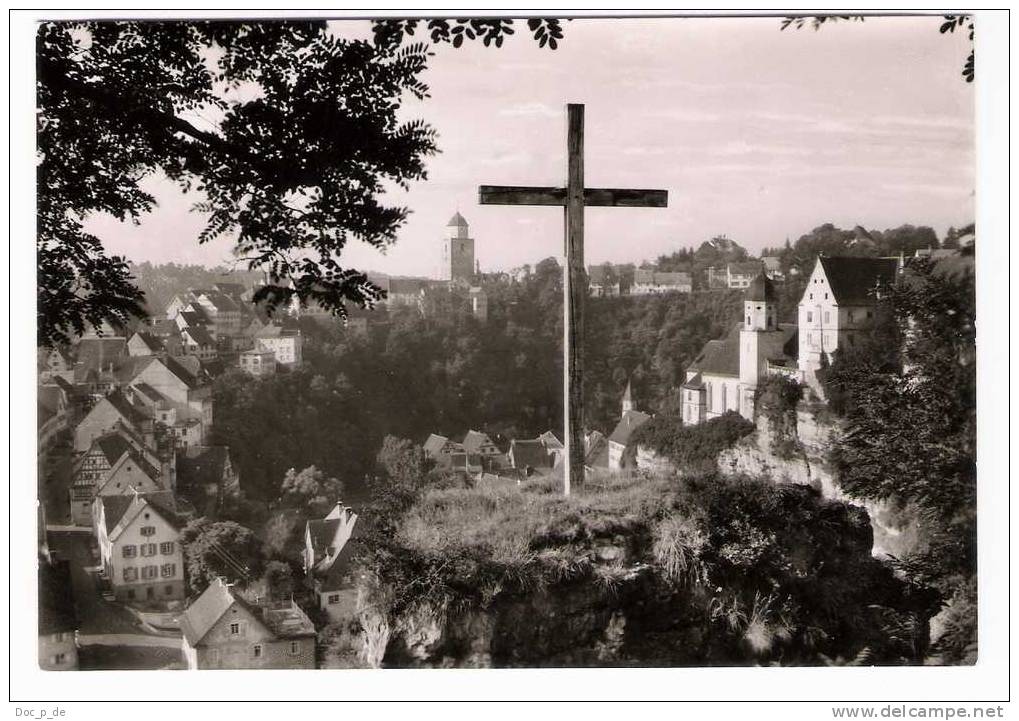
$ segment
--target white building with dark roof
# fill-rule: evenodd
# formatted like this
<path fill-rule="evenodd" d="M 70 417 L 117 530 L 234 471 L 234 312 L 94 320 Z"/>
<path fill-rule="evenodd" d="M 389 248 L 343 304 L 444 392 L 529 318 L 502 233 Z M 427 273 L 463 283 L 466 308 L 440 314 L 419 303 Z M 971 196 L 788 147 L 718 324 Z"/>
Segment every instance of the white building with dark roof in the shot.
<path fill-rule="evenodd" d="M 93 504 L 93 514 L 102 567 L 117 599 L 123 602 L 162 602 L 182 599 L 185 595 L 183 558 L 178 536 L 182 525 L 177 513 L 173 494 L 166 490 L 154 493 L 102 496 L 97 496 Z"/>
<path fill-rule="evenodd" d="M 350 543 L 357 530 L 358 515 L 350 508 L 338 502 L 324 518 L 307 521 L 305 531 L 305 547 L 303 553 L 304 568 L 307 582 L 318 600 L 318 606 L 335 621 L 352 613 L 351 603 L 343 603 L 345 595 L 349 602 L 354 581 L 351 576 L 351 558 L 354 546 Z"/>
<path fill-rule="evenodd" d="M 770 375 L 781 374 L 816 387 L 816 372 L 821 366 L 823 356 L 829 363 L 838 347 L 855 345 L 860 334 L 872 328 L 875 321 L 875 309 L 881 288 L 895 281 L 899 265 L 896 259 L 852 257 L 818 257 L 799 304 L 797 324 L 780 324 L 777 319 L 777 300 L 772 282 L 762 270 L 754 278 L 744 295 L 744 319 L 722 339 L 709 341 L 686 370 L 686 379 L 681 389 L 683 423 L 694 424 L 716 417 L 728 411 L 735 411 L 753 420 L 756 388 L 762 379 Z"/>

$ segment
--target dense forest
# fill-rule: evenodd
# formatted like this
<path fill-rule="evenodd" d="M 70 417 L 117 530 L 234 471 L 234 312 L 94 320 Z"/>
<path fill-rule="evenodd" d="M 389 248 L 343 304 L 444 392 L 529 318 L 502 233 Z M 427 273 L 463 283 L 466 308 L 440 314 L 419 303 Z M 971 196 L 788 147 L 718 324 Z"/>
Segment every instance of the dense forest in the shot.
<path fill-rule="evenodd" d="M 247 493 L 261 500 L 275 499 L 286 470 L 314 465 L 344 483 L 350 501 L 362 496 L 365 477 L 374 472 L 375 458 L 385 436 L 392 435 L 422 443 L 431 432 L 459 439 L 470 428 L 485 430 L 504 448 L 510 438 L 533 437 L 544 431 L 562 427 L 562 295 L 560 266 L 551 258 L 537 265 L 533 274 L 521 283 L 488 283 L 489 317 L 485 323 L 470 315 L 461 291 L 432 294 L 423 313 L 409 307 L 372 311 L 367 334 L 350 333 L 337 322 L 306 319 L 301 323 L 305 338 L 304 365 L 296 371 L 256 380 L 236 370 L 215 380 L 215 434 L 218 442 L 229 444 Z"/>

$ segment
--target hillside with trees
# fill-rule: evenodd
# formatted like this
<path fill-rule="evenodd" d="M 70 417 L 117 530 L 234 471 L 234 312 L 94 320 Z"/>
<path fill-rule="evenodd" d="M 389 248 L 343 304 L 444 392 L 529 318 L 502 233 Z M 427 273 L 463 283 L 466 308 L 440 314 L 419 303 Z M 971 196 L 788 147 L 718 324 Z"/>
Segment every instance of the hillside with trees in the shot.
<path fill-rule="evenodd" d="M 376 456 L 387 434 L 422 442 L 432 432 L 458 438 L 471 428 L 487 431 L 498 444 L 562 427 L 562 306 L 561 269 L 552 258 L 539 263 L 531 276 L 521 283 L 494 282 L 484 285 L 489 297 L 489 321 L 483 322 L 470 315 L 460 292 L 437 291 L 430 296 L 423 314 L 411 306 L 371 312 L 367 335 L 350 332 L 331 319 L 325 325 L 309 319 L 301 323 L 306 339 L 303 366 L 295 371 L 256 380 L 239 371 L 230 371 L 215 381 L 215 439 L 229 446 L 248 494 L 264 501 L 278 498 L 287 469 L 313 466 L 344 484 L 347 501 L 363 498 L 365 476 L 373 472 Z"/>

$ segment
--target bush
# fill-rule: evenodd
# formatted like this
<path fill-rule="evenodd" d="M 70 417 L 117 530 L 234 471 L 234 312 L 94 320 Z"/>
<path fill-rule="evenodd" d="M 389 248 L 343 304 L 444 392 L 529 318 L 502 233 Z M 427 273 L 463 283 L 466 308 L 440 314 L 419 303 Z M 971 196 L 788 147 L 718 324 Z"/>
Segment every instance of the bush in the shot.
<path fill-rule="evenodd" d="M 738 440 L 754 431 L 754 425 L 735 412 L 731 411 L 703 423 L 691 426 L 682 426 L 679 419 L 663 416 L 654 417 L 636 432 L 634 440 L 638 445 L 642 445 L 667 458 L 682 472 L 708 471 L 714 467 L 719 453 L 735 444 Z"/>

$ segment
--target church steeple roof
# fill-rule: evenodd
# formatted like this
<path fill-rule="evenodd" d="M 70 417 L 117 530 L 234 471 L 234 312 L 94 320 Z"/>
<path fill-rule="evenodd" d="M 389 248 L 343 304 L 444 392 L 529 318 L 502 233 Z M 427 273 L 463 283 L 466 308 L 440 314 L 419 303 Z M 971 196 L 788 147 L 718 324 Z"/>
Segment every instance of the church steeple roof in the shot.
<path fill-rule="evenodd" d="M 458 211 L 457 211 L 451 219 L 447 225 L 447 227 L 468 227 L 468 223 Z"/>
<path fill-rule="evenodd" d="M 752 281 L 746 292 L 745 300 L 752 301 L 770 302 L 775 300 L 775 292 L 773 284 L 762 269 Z"/>
<path fill-rule="evenodd" d="M 622 398 L 622 402 L 632 401 L 632 391 L 631 382 L 629 379 Z"/>

